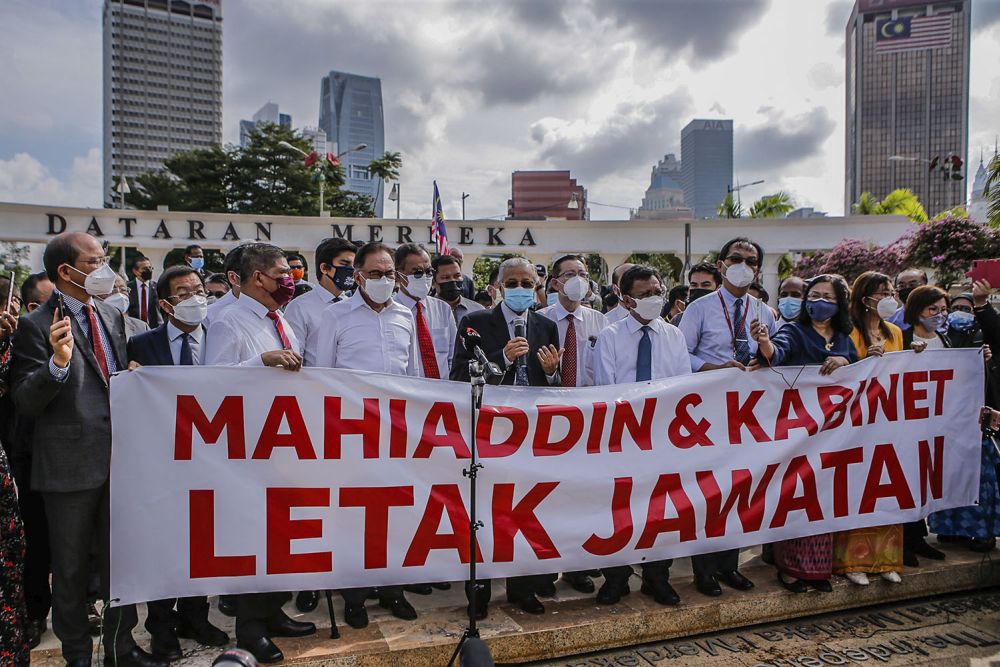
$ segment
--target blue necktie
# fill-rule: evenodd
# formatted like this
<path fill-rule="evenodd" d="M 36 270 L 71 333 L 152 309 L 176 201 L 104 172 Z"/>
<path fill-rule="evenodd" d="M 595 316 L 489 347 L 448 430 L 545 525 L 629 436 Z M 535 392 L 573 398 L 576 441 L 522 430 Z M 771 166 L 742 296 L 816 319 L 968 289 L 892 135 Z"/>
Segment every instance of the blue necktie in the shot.
<path fill-rule="evenodd" d="M 651 369 L 652 355 L 652 348 L 650 334 L 650 326 L 641 326 L 642 336 L 639 342 L 636 367 L 636 381 L 639 382 L 651 380 L 652 373 Z"/>
<path fill-rule="evenodd" d="M 528 377 L 527 365 L 515 365 L 515 373 L 514 386 L 528 386 L 530 385 Z"/>
<path fill-rule="evenodd" d="M 182 341 L 179 358 L 180 364 L 178 365 L 187 366 L 194 365 L 194 360 L 189 340 L 190 335 L 185 332 L 182 336 Z"/>
<path fill-rule="evenodd" d="M 743 319 L 743 304 L 742 299 L 737 299 L 735 305 L 734 310 L 733 323 L 735 340 L 734 347 L 734 359 L 744 365 L 749 364 L 751 360 L 750 348 L 746 335 L 746 328 Z"/>

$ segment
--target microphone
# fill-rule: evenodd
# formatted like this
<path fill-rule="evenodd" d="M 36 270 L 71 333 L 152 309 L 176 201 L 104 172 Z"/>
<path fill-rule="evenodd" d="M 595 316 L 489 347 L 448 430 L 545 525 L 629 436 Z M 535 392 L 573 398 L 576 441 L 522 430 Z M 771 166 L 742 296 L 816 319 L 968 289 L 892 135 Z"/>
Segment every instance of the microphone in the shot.
<path fill-rule="evenodd" d="M 478 360 L 483 366 L 485 372 L 489 375 L 501 375 L 502 372 L 497 365 L 489 361 L 481 347 L 482 343 L 482 338 L 479 332 L 475 329 L 468 326 L 463 337 L 462 336 L 464 346 L 468 354 Z"/>
<path fill-rule="evenodd" d="M 526 323 L 525 319 L 521 317 L 518 317 L 513 320 L 514 332 L 514 337 L 519 337 L 526 338 Z M 517 366 L 526 366 L 526 355 L 522 355 L 517 358 L 515 362 Z"/>

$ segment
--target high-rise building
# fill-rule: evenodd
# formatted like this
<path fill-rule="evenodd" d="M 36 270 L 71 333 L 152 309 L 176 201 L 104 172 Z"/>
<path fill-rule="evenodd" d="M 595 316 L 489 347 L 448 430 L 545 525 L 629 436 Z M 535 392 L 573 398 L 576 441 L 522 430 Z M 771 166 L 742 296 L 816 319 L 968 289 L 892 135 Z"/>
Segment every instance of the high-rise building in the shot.
<path fill-rule="evenodd" d="M 548 217 L 581 220 L 589 219 L 586 189 L 571 177 L 571 171 L 516 171 L 512 173 L 512 195 L 508 203 L 508 219 L 540 220 Z"/>
<path fill-rule="evenodd" d="M 314 152 L 321 156 L 328 152 L 328 144 L 326 134 L 322 129 L 313 127 L 307 127 L 300 129 L 301 136 L 309 142 Z"/>
<path fill-rule="evenodd" d="M 327 151 L 339 155 L 345 174 L 345 189 L 374 197 L 375 217 L 382 217 L 383 209 L 384 189 L 380 181 L 372 179 L 368 168 L 371 161 L 382 156 L 385 151 L 384 136 L 384 120 L 380 79 L 336 71 L 332 71 L 321 80 L 321 93 L 319 127 L 326 133 Z M 363 150 L 352 150 L 360 144 L 366 144 Z"/>
<path fill-rule="evenodd" d="M 988 172 L 985 163 L 998 158 L 996 148 L 993 157 L 984 162 L 984 157 L 981 151 L 979 163 L 972 185 L 972 190 L 969 201 L 968 211 L 971 218 L 977 222 L 984 224 L 988 222 L 987 217 L 987 212 L 988 206 L 984 194 L 985 187 L 988 177 Z"/>
<path fill-rule="evenodd" d="M 941 171 L 929 168 L 936 157 L 939 163 L 950 155 L 957 155 L 967 164 L 970 42 L 970 0 L 942 0 L 932 3 L 913 0 L 857 0 L 846 30 L 846 134 L 845 213 L 864 191 L 879 199 L 899 187 L 912 189 L 930 216 L 963 203 L 967 180 L 945 180 Z"/>
<path fill-rule="evenodd" d="M 693 214 L 691 208 L 685 205 L 683 189 L 680 184 L 682 171 L 681 162 L 677 160 L 674 154 L 668 154 L 653 167 L 650 179 L 650 184 L 646 191 L 640 208 L 634 211 L 631 217 L 635 219 L 665 219 L 690 218 Z"/>
<path fill-rule="evenodd" d="M 249 145 L 250 135 L 257 127 L 264 123 L 271 123 L 291 130 L 292 120 L 289 114 L 280 113 L 279 106 L 274 103 L 269 101 L 264 105 L 253 115 L 252 120 L 240 120 L 240 145 L 245 148 Z"/>
<path fill-rule="evenodd" d="M 103 124 L 104 200 L 110 202 L 113 188 L 121 176 L 131 177 L 144 172 L 160 169 L 164 160 L 179 152 L 221 144 L 222 137 L 222 0 L 105 0 L 103 14 L 103 77 L 104 81 Z"/>
<path fill-rule="evenodd" d="M 733 120 L 711 119 L 694 119 L 683 129 L 681 135 L 681 183 L 685 205 L 692 209 L 695 218 L 716 217 L 718 205 L 723 201 L 733 182 Z"/>

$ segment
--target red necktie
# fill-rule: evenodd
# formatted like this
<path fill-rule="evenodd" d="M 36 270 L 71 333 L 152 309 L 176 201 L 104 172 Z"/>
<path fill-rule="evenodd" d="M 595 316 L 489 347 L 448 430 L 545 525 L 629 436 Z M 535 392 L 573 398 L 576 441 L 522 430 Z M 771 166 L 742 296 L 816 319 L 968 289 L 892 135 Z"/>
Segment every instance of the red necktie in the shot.
<path fill-rule="evenodd" d="M 563 346 L 564 350 L 562 361 L 561 386 L 566 387 L 577 387 L 577 339 L 575 329 L 575 317 L 571 315 L 566 316 L 567 324 L 566 333 Z"/>
<path fill-rule="evenodd" d="M 418 342 L 424 371 L 424 377 L 436 379 L 440 379 L 440 375 L 436 359 L 433 343 L 425 316 L 424 315 L 421 301 L 416 301 L 416 318 Z"/>
<path fill-rule="evenodd" d="M 85 304 L 85 308 L 88 319 L 90 330 L 90 335 L 93 352 L 100 368 L 104 379 L 107 384 L 110 376 L 108 365 L 101 339 L 98 321 L 90 304 Z"/>
<path fill-rule="evenodd" d="M 146 292 L 146 284 L 142 283 L 140 291 L 140 319 L 143 321 L 148 323 L 148 300 Z"/>
<path fill-rule="evenodd" d="M 272 320 L 282 345 L 282 349 L 287 350 L 291 349 L 291 344 L 284 330 L 282 322 L 280 317 L 276 311 L 269 311 L 266 316 Z"/>

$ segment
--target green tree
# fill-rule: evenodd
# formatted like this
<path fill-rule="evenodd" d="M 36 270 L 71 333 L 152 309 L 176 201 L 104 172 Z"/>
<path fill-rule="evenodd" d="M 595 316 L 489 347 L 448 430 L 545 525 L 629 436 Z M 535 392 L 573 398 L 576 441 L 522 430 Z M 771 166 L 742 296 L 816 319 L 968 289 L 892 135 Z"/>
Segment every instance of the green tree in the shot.
<path fill-rule="evenodd" d="M 914 193 L 908 189 L 898 189 L 891 192 L 879 202 L 869 193 L 864 191 L 852 208 L 852 212 L 856 215 L 902 215 L 916 222 L 928 222 L 928 217 L 922 205 Z"/>
<path fill-rule="evenodd" d="M 311 151 L 310 143 L 292 130 L 275 124 L 266 123 L 257 127 L 250 135 L 250 140 L 246 148 L 234 148 L 232 152 L 231 183 L 233 212 L 278 215 L 311 215 L 318 211 L 318 186 L 313 183 L 313 168 L 306 166 L 299 155 L 280 145 L 283 141 L 306 153 Z M 340 167 L 331 169 L 326 182 L 332 191 L 345 182 Z"/>
<path fill-rule="evenodd" d="M 217 145 L 207 149 L 197 149 L 176 154 L 166 160 L 162 171 L 144 173 L 134 179 L 136 186 L 126 198 L 126 203 L 143 210 L 151 210 L 160 205 L 165 205 L 174 211 L 232 212 L 230 199 L 232 160 L 232 154 Z"/>
<path fill-rule="evenodd" d="M 782 191 L 770 195 L 766 195 L 755 201 L 749 210 L 749 217 L 754 218 L 770 218 L 783 217 L 793 210 L 794 206 L 789 195 Z"/>
<path fill-rule="evenodd" d="M 856 215 L 877 215 L 879 203 L 871 194 L 870 192 L 863 192 L 856 203 L 852 207 L 852 212 Z"/>
<path fill-rule="evenodd" d="M 741 204 L 737 202 L 732 192 L 729 192 L 717 208 L 717 217 L 731 219 L 743 217 L 743 210 Z"/>
<path fill-rule="evenodd" d="M 399 178 L 399 172 L 402 162 L 400 153 L 386 151 L 382 157 L 375 159 L 370 162 L 368 167 L 371 178 L 379 179 L 376 194 L 374 198 L 375 202 L 379 201 L 382 193 L 382 184 L 391 181 L 397 181 Z"/>
<path fill-rule="evenodd" d="M 987 219 L 990 225 L 994 227 L 1000 227 L 1000 155 L 997 155 L 992 158 L 987 168 L 987 180 L 984 189 L 983 194 L 987 204 Z"/>

